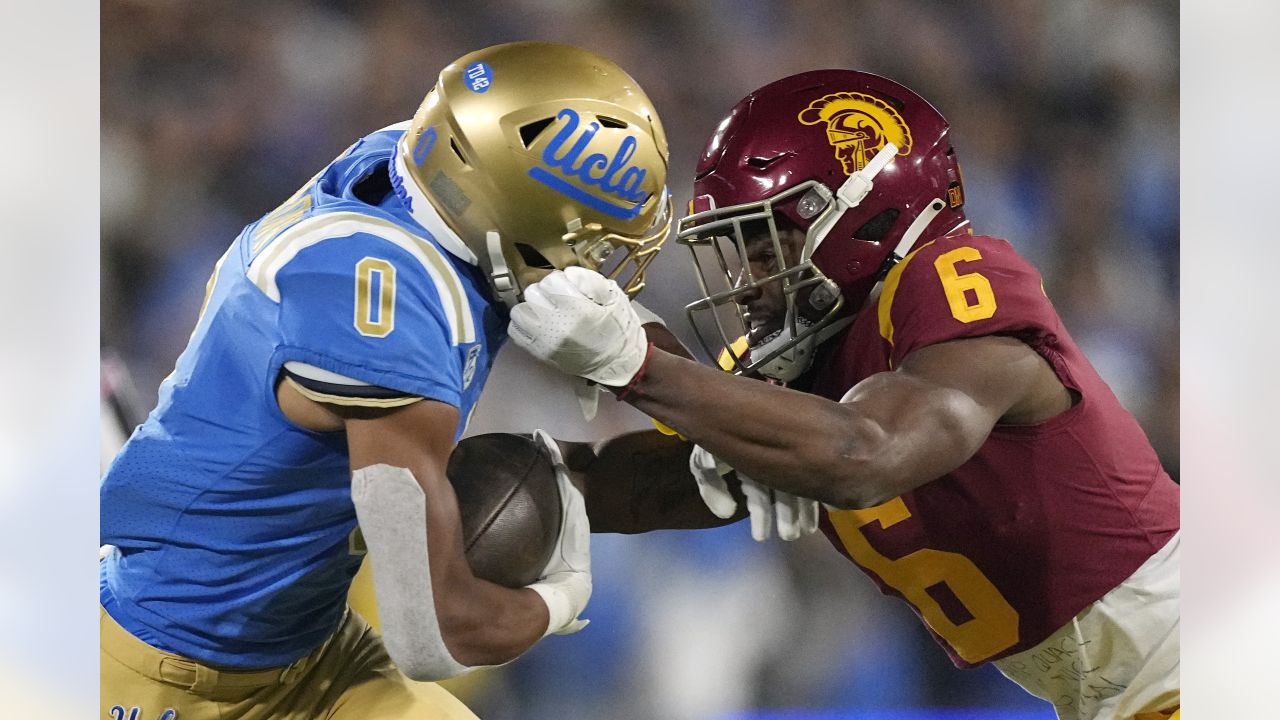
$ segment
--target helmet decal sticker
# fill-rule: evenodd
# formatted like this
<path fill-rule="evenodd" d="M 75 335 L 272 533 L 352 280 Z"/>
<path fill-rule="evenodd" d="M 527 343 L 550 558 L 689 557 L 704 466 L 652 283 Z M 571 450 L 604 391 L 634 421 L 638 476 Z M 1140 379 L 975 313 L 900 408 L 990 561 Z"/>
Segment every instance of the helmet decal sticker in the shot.
<path fill-rule="evenodd" d="M 947 198 L 949 209 L 954 210 L 963 207 L 965 200 L 963 185 L 963 174 L 958 163 L 955 163 L 955 175 L 947 190 Z"/>
<path fill-rule="evenodd" d="M 556 119 L 567 121 L 549 142 L 540 157 L 547 167 L 535 166 L 528 170 L 529 176 L 556 191 L 605 214 L 624 220 L 636 217 L 648 195 L 641 187 L 647 173 L 647 169 L 626 165 L 636 151 L 637 141 L 631 134 L 625 137 L 611 159 L 602 153 L 593 153 L 582 159 L 582 154 L 601 127 L 597 122 L 591 122 L 578 133 L 581 118 L 574 109 L 564 108 L 557 113 Z M 586 188 L 595 188 L 622 201 L 616 204 L 591 192 Z M 570 147 L 568 141 L 578 134 Z"/>
<path fill-rule="evenodd" d="M 464 73 L 465 77 L 465 83 L 470 90 L 477 93 L 485 93 L 493 83 L 493 75 L 490 66 L 483 62 L 475 62 L 466 68 Z"/>
<path fill-rule="evenodd" d="M 866 94 L 851 92 L 828 94 L 815 100 L 798 115 L 799 122 L 806 125 L 826 124 L 827 141 L 835 148 L 835 154 L 847 176 L 862 169 L 888 141 L 899 147 L 898 156 L 910 154 L 912 143 L 910 130 L 900 114 L 886 102 Z"/>

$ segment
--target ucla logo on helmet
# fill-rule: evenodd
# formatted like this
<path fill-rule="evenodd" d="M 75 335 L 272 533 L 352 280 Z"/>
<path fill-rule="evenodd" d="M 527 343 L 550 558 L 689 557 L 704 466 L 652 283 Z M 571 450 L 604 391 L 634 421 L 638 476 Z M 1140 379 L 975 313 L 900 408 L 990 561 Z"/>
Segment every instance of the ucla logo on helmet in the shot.
<path fill-rule="evenodd" d="M 130 708 L 120 705 L 115 705 L 107 712 L 110 716 L 111 720 L 142 720 L 142 710 L 139 706 L 134 706 Z M 157 720 L 177 720 L 177 711 L 172 708 L 167 708 L 158 716 Z"/>
<path fill-rule="evenodd" d="M 843 171 L 849 175 L 864 168 L 887 142 L 893 142 L 898 148 L 898 156 L 908 155 L 912 146 L 910 129 L 898 111 L 880 99 L 862 93 L 842 92 L 827 95 L 815 100 L 799 114 L 798 119 L 804 125 L 826 124 L 827 140 L 835 149 L 835 156 L 841 162 Z"/>
<path fill-rule="evenodd" d="M 527 172 L 532 178 L 558 192 L 612 217 L 628 220 L 637 216 L 648 194 L 641 188 L 648 170 L 627 163 L 637 150 L 636 136 L 628 135 L 610 157 L 598 152 L 583 157 L 584 152 L 601 127 L 596 121 L 589 123 L 579 131 L 582 119 L 574 109 L 563 108 L 555 118 L 566 121 L 543 151 L 541 158 L 546 167 L 537 164 Z"/>
<path fill-rule="evenodd" d="M 484 93 L 489 89 L 493 81 L 493 74 L 490 66 L 483 62 L 476 62 L 466 68 L 464 72 L 465 83 L 470 90 L 477 93 Z"/>

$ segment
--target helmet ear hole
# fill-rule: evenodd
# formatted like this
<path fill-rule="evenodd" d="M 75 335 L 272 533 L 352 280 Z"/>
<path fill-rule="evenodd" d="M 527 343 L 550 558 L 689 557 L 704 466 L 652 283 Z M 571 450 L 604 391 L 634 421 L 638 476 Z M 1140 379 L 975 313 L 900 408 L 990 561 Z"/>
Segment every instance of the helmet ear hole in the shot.
<path fill-rule="evenodd" d="M 853 237 L 860 240 L 872 242 L 880 242 L 889 232 L 901 212 L 895 208 L 889 208 L 882 211 L 868 220 L 853 233 Z"/>
<path fill-rule="evenodd" d="M 541 253 L 537 249 L 530 245 L 525 243 L 514 243 L 514 247 L 519 253 L 524 263 L 531 268 L 538 269 L 554 270 L 555 266 Z"/>

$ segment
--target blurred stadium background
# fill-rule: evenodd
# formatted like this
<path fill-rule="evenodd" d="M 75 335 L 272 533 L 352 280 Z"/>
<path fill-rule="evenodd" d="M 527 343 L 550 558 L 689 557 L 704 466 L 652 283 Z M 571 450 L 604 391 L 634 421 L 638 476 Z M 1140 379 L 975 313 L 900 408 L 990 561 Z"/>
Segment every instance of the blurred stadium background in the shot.
<path fill-rule="evenodd" d="M 969 216 L 978 231 L 1007 238 L 1044 272 L 1046 288 L 1076 338 L 1148 433 L 1171 474 L 1178 477 L 1178 106 L 1178 8 L 1175 3 L 1137 0 L 931 2 L 927 0 L 701 1 L 518 0 L 460 3 L 405 0 L 182 3 L 109 0 L 101 4 L 101 331 L 110 375 L 127 366 L 145 408 L 188 338 L 212 264 L 243 225 L 275 206 L 357 136 L 409 117 L 441 67 L 471 49 L 516 39 L 545 39 L 582 45 L 615 59 L 647 89 L 663 119 L 671 141 L 671 184 L 678 208 L 688 199 L 696 154 L 722 116 L 743 94 L 786 74 L 822 67 L 860 68 L 891 76 L 932 100 L 950 120 L 966 178 Z M 714 531 L 593 537 L 596 583 L 588 630 L 570 638 L 551 638 L 521 660 L 450 686 L 485 720 L 857 718 L 1052 718 L 1052 711 L 988 669 L 956 671 L 903 604 L 887 599 L 819 537 L 757 546 L 742 525 Z M 595 438 L 646 425 L 643 417 L 608 400 L 595 424 L 584 423 L 569 387 L 513 350 L 504 353 L 470 431 L 547 429 L 566 439 Z M 672 243 L 654 264 L 643 300 L 689 342 L 682 309 L 695 290 L 686 250 Z"/>

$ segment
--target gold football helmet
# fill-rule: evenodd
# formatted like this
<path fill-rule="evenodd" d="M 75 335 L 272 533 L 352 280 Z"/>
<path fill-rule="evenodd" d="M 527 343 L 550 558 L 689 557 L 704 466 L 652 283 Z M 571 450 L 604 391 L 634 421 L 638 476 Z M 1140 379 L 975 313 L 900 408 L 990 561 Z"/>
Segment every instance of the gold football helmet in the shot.
<path fill-rule="evenodd" d="M 640 86 L 615 63 L 577 47 L 541 42 L 517 42 L 490 47 L 463 56 L 443 69 L 398 145 L 391 179 L 412 213 L 428 230 L 439 217 L 463 240 L 471 258 L 490 278 L 497 296 L 513 305 L 527 286 L 552 270 L 580 264 L 608 275 L 633 297 L 644 285 L 644 271 L 668 236 L 672 215 L 667 187 L 668 145 L 658 115 Z"/>

